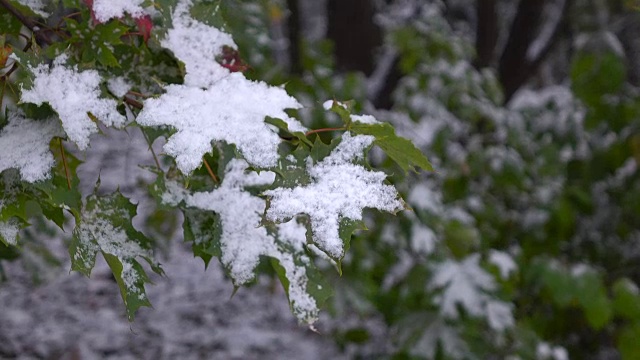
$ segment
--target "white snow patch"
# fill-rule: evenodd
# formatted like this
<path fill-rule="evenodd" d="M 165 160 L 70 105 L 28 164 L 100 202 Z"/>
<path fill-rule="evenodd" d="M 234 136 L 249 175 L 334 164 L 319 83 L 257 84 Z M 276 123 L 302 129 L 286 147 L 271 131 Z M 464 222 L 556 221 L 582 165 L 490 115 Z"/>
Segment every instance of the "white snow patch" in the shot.
<path fill-rule="evenodd" d="M 492 298 L 487 292 L 495 290 L 496 285 L 492 276 L 479 266 L 480 254 L 473 254 L 461 261 L 447 260 L 436 267 L 434 271 L 434 275 L 428 286 L 429 289 L 444 289 L 435 299 L 436 304 L 440 306 L 440 311 L 445 317 L 457 319 L 459 315 L 457 305 L 461 305 L 471 316 L 482 317 L 487 317 L 490 326 L 495 330 L 502 330 L 513 325 L 514 321 L 510 305 Z"/>
<path fill-rule="evenodd" d="M 545 342 L 542 342 L 538 344 L 536 351 L 536 358 L 539 360 L 568 360 L 569 358 L 568 353 L 566 349 L 560 346 L 553 346 Z"/>
<path fill-rule="evenodd" d="M 415 223 L 412 227 L 411 246 L 412 250 L 417 253 L 427 255 L 434 251 L 437 240 L 436 234 L 429 228 L 419 223 Z"/>
<path fill-rule="evenodd" d="M 0 149 L 6 149 L 0 155 L 0 172 L 10 168 L 14 168 L 19 169 L 22 179 L 28 182 L 34 182 L 48 178 L 50 174 L 50 170 L 55 163 L 54 158 L 49 149 L 49 144 L 52 138 L 56 136 L 63 136 L 63 132 L 57 119 L 52 118 L 40 121 L 31 120 L 18 113 L 11 113 L 8 118 L 8 124 L 4 127 L 0 133 Z"/>
<path fill-rule="evenodd" d="M 282 221 L 304 213 L 310 217 L 314 241 L 321 249 L 334 258 L 340 258 L 343 254 L 343 245 L 339 235 L 339 224 L 342 219 L 361 220 L 363 208 L 371 208 L 391 212 L 402 210 L 403 204 L 393 186 L 382 184 L 387 176 L 382 172 L 367 171 L 363 166 L 353 164 L 352 161 L 363 157 L 363 151 L 373 142 L 374 137 L 361 135 L 353 137 L 345 133 L 340 144 L 325 159 L 314 165 L 309 160 L 307 170 L 313 180 L 312 184 L 291 189 L 280 188 L 268 191 L 264 194 L 271 197 L 270 207 L 267 211 L 267 218 L 273 221 Z"/>
<path fill-rule="evenodd" d="M 118 18 L 122 17 L 128 12 L 133 18 L 138 18 L 144 16 L 145 12 L 141 5 L 143 4 L 144 0 L 93 0 L 93 9 L 96 19 L 100 22 L 104 23 L 113 18 Z"/>
<path fill-rule="evenodd" d="M 107 84 L 108 90 L 112 93 L 117 97 L 120 98 L 124 97 L 127 93 L 132 87 L 127 81 L 124 77 L 116 77 L 108 80 Z"/>
<path fill-rule="evenodd" d="M 18 0 L 16 1 L 22 5 L 23 5 L 28 7 L 37 14 L 43 17 L 48 17 L 49 15 L 44 9 L 46 5 L 43 1 L 44 0 Z"/>
<path fill-rule="evenodd" d="M 108 126 L 122 127 L 127 119 L 116 110 L 117 102 L 111 99 L 99 99 L 100 94 L 99 85 L 102 80 L 97 71 L 93 70 L 78 72 L 77 67 L 64 67 L 67 55 L 60 55 L 55 59 L 51 68 L 47 64 L 42 64 L 35 67 L 29 67 L 35 76 L 32 89 L 22 89 L 21 101 L 40 105 L 46 102 L 58 113 L 65 131 L 70 140 L 76 143 L 80 150 L 85 150 L 89 144 L 89 136 L 98 131 L 98 126 L 87 114 L 91 113 Z"/>
<path fill-rule="evenodd" d="M 19 222 L 16 218 L 12 218 L 6 221 L 0 222 L 0 235 L 8 244 L 13 245 L 17 245 L 18 236 L 19 230 L 20 232 Z M 1 205 L 0 208 L 1 210 Z"/>
<path fill-rule="evenodd" d="M 374 116 L 365 114 L 363 115 L 351 115 L 351 119 L 356 122 L 358 122 L 364 124 L 379 124 L 380 122 Z"/>
<path fill-rule="evenodd" d="M 489 254 L 489 262 L 493 264 L 498 267 L 500 274 L 503 279 L 507 279 L 511 273 L 517 270 L 517 266 L 516 264 L 510 255 L 504 252 L 495 250 L 491 250 Z"/>

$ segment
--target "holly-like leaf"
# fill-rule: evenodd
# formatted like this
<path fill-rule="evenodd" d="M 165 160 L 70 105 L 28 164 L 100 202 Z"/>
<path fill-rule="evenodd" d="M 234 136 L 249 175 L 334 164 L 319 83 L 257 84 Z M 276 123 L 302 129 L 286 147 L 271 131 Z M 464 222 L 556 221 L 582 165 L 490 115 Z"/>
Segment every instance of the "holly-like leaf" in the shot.
<path fill-rule="evenodd" d="M 78 271 L 89 277 L 98 252 L 102 253 L 117 280 L 129 320 L 133 320 L 135 312 L 140 306 L 150 306 L 144 286 L 149 280 L 147 275 L 137 259 L 142 258 L 149 264 L 153 271 L 159 274 L 163 273 L 159 265 L 152 260 L 151 241 L 133 227 L 131 220 L 136 214 L 136 206 L 119 192 L 106 196 L 90 195 L 87 199 L 81 217 L 74 230 L 72 242 L 69 249 L 72 263 L 72 270 Z"/>
<path fill-rule="evenodd" d="M 395 162 L 406 172 L 410 170 L 417 171 L 419 169 L 430 171 L 435 170 L 427 159 L 422 153 L 412 142 L 407 139 L 400 137 L 395 133 L 395 129 L 388 123 L 368 124 L 363 124 L 357 122 L 351 125 L 350 130 L 356 134 L 375 136 L 374 144 L 378 146 Z"/>

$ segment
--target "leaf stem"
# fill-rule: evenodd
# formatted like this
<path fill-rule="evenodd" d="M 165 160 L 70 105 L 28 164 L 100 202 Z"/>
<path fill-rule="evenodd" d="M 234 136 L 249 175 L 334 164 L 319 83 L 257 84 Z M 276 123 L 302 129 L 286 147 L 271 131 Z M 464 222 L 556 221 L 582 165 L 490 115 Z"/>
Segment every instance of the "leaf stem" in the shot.
<path fill-rule="evenodd" d="M 342 127 L 338 128 L 324 128 L 308 131 L 309 132 L 305 133 L 305 136 L 308 136 L 312 134 L 317 133 L 333 131 L 339 131 L 346 130 L 346 128 L 345 127 Z"/>
<path fill-rule="evenodd" d="M 206 159 L 203 156 L 203 162 L 207 170 L 207 171 L 215 183 L 219 183 L 219 181 L 215 174 L 212 170 Z"/>
<path fill-rule="evenodd" d="M 162 169 L 158 159 L 153 149 L 152 144 L 146 133 L 141 129 L 140 129 L 148 145 L 148 147 L 152 155 L 156 165 L 161 172 L 162 170 Z"/>
<path fill-rule="evenodd" d="M 69 191 L 72 188 L 71 183 L 68 166 L 66 159 L 62 138 L 58 138 L 61 152 L 61 155 L 63 162 L 64 169 L 68 187 Z"/>

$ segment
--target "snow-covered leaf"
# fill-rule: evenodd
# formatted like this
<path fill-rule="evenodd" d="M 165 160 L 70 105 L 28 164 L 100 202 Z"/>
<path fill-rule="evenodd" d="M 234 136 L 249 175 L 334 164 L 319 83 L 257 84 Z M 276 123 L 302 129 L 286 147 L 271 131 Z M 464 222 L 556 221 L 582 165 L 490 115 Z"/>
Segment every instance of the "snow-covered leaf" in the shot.
<path fill-rule="evenodd" d="M 313 164 L 311 159 L 308 160 L 307 171 L 313 180 L 311 184 L 290 188 L 278 188 L 264 192 L 271 199 L 266 214 L 268 220 L 275 221 L 285 221 L 299 214 L 307 214 L 310 218 L 314 242 L 325 252 L 334 259 L 339 260 L 343 257 L 345 249 L 344 245 L 345 239 L 340 237 L 340 223 L 344 218 L 356 221 L 362 220 L 362 212 L 365 207 L 391 212 L 395 212 L 404 208 L 404 204 L 399 198 L 395 188 L 383 183 L 386 177 L 384 173 L 371 171 L 352 162 L 364 159 L 364 152 L 374 140 L 374 136 L 351 136 L 347 133 L 343 137 L 341 142 L 331 153 L 317 164 Z"/>
<path fill-rule="evenodd" d="M 277 162 L 280 138 L 265 122 L 265 117 L 284 119 L 292 131 L 303 128 L 296 120 L 290 119 L 284 110 L 290 108 L 300 108 L 300 104 L 283 89 L 246 79 L 242 73 L 232 73 L 214 60 L 220 54 L 223 45 L 235 47 L 229 35 L 191 18 L 188 12 L 190 1 L 180 1 L 173 14 L 173 26 L 161 44 L 172 51 L 178 59 L 184 62 L 187 71 L 183 85 L 170 85 L 165 88 L 166 93 L 155 99 L 149 99 L 144 102 L 144 108 L 137 118 L 139 124 L 147 126 L 171 126 L 178 131 L 168 139 L 164 149 L 166 153 L 176 158 L 178 168 L 187 175 L 200 165 L 205 154 L 211 151 L 211 141 L 224 141 L 229 144 L 234 144 L 250 164 L 265 168 L 275 166 Z"/>
<path fill-rule="evenodd" d="M 144 287 L 149 280 L 143 268 L 137 259 L 142 257 L 156 273 L 163 274 L 160 266 L 152 260 L 151 243 L 145 236 L 134 228 L 130 221 L 136 215 L 136 206 L 118 192 L 106 196 L 90 195 L 86 200 L 81 219 L 74 230 L 72 242 L 69 249 L 72 263 L 72 270 L 78 271 L 89 277 L 98 253 L 102 253 L 113 273 L 119 286 L 129 319 L 133 320 L 135 312 L 140 306 L 150 306 Z"/>
<path fill-rule="evenodd" d="M 47 103 L 58 113 L 64 129 L 70 140 L 76 143 L 81 150 L 85 150 L 89 145 L 89 136 L 98 131 L 98 127 L 91 117 L 96 117 L 108 126 L 122 127 L 127 119 L 116 110 L 117 101 L 110 99 L 100 98 L 100 91 L 99 86 L 102 80 L 97 71 L 93 70 L 79 71 L 76 67 L 64 65 L 67 60 L 67 55 L 60 55 L 54 61 L 51 67 L 45 64 L 35 66 L 27 65 L 28 70 L 33 74 L 33 86 L 29 89 L 22 88 L 21 101 L 38 105 Z"/>
<path fill-rule="evenodd" d="M 54 163 L 54 158 L 49 149 L 49 144 L 52 138 L 56 136 L 63 136 L 63 132 L 57 119 L 52 118 L 40 121 L 25 118 L 22 114 L 15 112 L 9 113 L 8 123 L 0 132 L 0 149 L 7 149 L 0 156 L 0 172 L 10 168 L 14 168 L 19 169 L 22 179 L 28 182 L 34 182 L 46 179 L 50 177 L 50 171 Z"/>
<path fill-rule="evenodd" d="M 246 172 L 248 165 L 244 160 L 233 159 L 227 165 L 223 180 L 220 186 L 212 191 L 195 193 L 186 197 L 187 206 L 195 208 L 198 212 L 187 211 L 186 218 L 185 237 L 194 242 L 194 250 L 201 251 L 208 255 L 219 255 L 222 262 L 236 286 L 244 285 L 254 279 L 256 267 L 263 255 L 277 260 L 276 270 L 287 279 L 283 283 L 287 292 L 293 313 L 302 321 L 312 323 L 317 319 L 319 302 L 324 300 L 325 296 L 321 284 L 309 281 L 312 265 L 304 250 L 306 239 L 306 228 L 298 224 L 293 219 L 290 223 L 278 225 L 277 235 L 268 233 L 267 228 L 260 225 L 266 204 L 264 200 L 245 191 L 246 187 L 266 186 L 272 184 L 275 176 L 270 172 Z"/>

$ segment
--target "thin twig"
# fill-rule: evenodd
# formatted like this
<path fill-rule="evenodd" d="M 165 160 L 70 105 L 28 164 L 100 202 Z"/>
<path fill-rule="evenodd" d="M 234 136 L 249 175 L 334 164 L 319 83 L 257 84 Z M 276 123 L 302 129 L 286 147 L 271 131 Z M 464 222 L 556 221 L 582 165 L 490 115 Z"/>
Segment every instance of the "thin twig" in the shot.
<path fill-rule="evenodd" d="M 219 183 L 219 181 L 218 179 L 212 170 L 206 159 L 203 156 L 203 161 L 206 168 L 209 174 L 215 183 Z"/>
<path fill-rule="evenodd" d="M 325 128 L 308 131 L 309 132 L 305 133 L 305 136 L 308 136 L 312 134 L 317 133 L 333 131 L 337 131 L 346 130 L 346 128 L 342 127 L 338 128 Z"/>
<path fill-rule="evenodd" d="M 142 93 L 130 90 L 126 93 L 129 94 L 133 95 L 135 96 L 144 98 L 148 98 L 148 96 L 143 94 Z"/>
<path fill-rule="evenodd" d="M 140 129 L 148 145 L 148 147 L 151 153 L 156 164 L 156 165 L 161 172 L 162 170 L 162 168 L 156 155 L 151 142 L 146 133 L 141 129 Z"/>
<path fill-rule="evenodd" d="M 62 138 L 59 138 L 59 142 L 61 153 L 61 155 L 63 162 L 64 169 L 68 187 L 69 190 L 71 190 L 71 183 L 68 166 L 65 155 L 64 147 L 63 145 Z"/>

